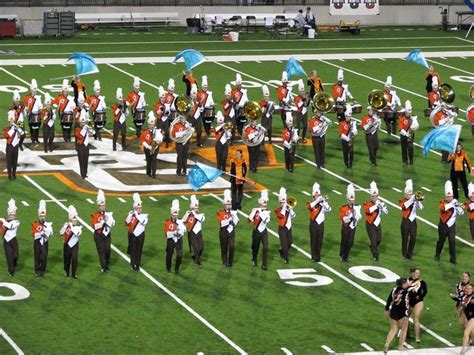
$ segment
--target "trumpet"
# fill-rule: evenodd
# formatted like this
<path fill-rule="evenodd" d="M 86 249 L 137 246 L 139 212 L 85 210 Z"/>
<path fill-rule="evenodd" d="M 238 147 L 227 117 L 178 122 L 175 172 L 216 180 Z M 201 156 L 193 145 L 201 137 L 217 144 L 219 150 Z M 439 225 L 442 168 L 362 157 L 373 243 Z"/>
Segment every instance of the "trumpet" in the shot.
<path fill-rule="evenodd" d="M 465 208 L 465 206 L 463 204 L 456 200 L 454 204 L 455 209 L 456 208 L 460 208 L 464 210 Z"/>
<path fill-rule="evenodd" d="M 422 191 L 416 191 L 415 194 L 415 200 L 418 201 L 423 201 L 425 197 Z"/>
<path fill-rule="evenodd" d="M 297 200 L 296 198 L 291 196 L 287 200 L 287 205 L 292 209 L 294 209 L 295 208 L 297 204 Z"/>
<path fill-rule="evenodd" d="M 454 101 L 455 97 L 455 92 L 451 85 L 446 83 L 443 83 L 440 87 L 440 95 L 443 101 L 447 103 L 451 103 Z"/>

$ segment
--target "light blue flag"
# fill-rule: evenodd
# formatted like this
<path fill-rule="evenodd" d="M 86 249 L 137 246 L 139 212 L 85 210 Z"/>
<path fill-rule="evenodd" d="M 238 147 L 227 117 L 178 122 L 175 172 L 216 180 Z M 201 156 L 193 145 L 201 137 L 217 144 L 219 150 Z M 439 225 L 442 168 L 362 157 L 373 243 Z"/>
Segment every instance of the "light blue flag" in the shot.
<path fill-rule="evenodd" d="M 460 125 L 450 125 L 448 126 L 439 126 L 435 128 L 424 137 L 421 142 L 423 149 L 422 153 L 425 157 L 430 149 L 438 149 L 450 152 L 454 152 L 461 132 L 462 126 Z"/>
<path fill-rule="evenodd" d="M 79 52 L 74 52 L 68 59 L 68 61 L 74 60 L 76 68 L 76 75 L 83 75 L 95 73 L 99 72 L 96 62 L 94 58 L 86 54 Z"/>
<path fill-rule="evenodd" d="M 188 70 L 193 68 L 202 63 L 206 60 L 204 56 L 198 51 L 193 49 L 187 49 L 177 54 L 174 60 L 173 59 L 173 64 L 176 64 L 181 58 L 184 60 L 186 69 Z"/>
<path fill-rule="evenodd" d="M 405 58 L 406 60 L 414 62 L 423 66 L 428 69 L 429 69 L 429 66 L 423 54 L 420 49 L 413 49 Z"/>
<path fill-rule="evenodd" d="M 225 172 L 215 168 L 204 166 L 199 164 L 195 164 L 191 169 L 188 175 L 188 183 L 194 191 L 198 190 L 207 183 L 215 181 L 218 178 Z"/>
<path fill-rule="evenodd" d="M 293 57 L 291 57 L 288 61 L 286 65 L 285 70 L 288 74 L 288 78 L 290 79 L 295 76 L 303 76 L 307 77 L 307 74 L 297 60 Z"/>

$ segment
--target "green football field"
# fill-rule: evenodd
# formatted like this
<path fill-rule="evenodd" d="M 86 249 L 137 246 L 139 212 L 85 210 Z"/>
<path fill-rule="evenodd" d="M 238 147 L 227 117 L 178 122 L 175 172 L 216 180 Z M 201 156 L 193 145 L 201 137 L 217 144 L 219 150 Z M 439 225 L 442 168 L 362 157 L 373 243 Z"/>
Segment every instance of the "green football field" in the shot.
<path fill-rule="evenodd" d="M 422 158 L 420 140 L 432 128 L 428 118 L 422 117 L 426 102 L 424 68 L 401 59 L 412 49 L 421 48 L 444 82 L 450 83 L 456 91 L 455 105 L 461 109 L 455 123 L 463 125 L 461 139 L 468 154 L 474 158 L 474 143 L 464 110 L 471 104 L 469 89 L 474 83 L 474 41 L 460 32 L 444 32 L 428 27 L 415 28 L 366 28 L 359 37 L 322 31 L 315 41 L 294 37 L 270 40 L 267 33 L 243 34 L 239 43 L 224 43 L 218 37 L 188 36 L 181 29 L 155 30 L 147 33 L 112 30 L 79 33 L 75 38 L 2 40 L 0 50 L 15 51 L 0 57 L 0 122 L 5 127 L 13 89 L 19 87 L 23 98 L 32 78 L 37 79 L 41 93 L 56 95 L 62 81 L 49 79 L 73 74 L 74 66 L 64 65 L 69 54 L 77 50 L 93 55 L 98 61 L 99 73 L 81 77 L 91 94 L 94 80 L 99 78 L 108 106 L 115 103 L 116 87 L 122 87 L 125 95 L 131 89 L 134 75 L 141 78 L 149 109 L 157 100 L 157 88 L 176 76 L 176 92 L 185 92 L 179 75 L 184 66 L 170 64 L 176 53 L 189 47 L 201 51 L 209 60 L 193 70 L 196 79 L 206 74 L 217 105 L 224 97 L 224 87 L 240 72 L 251 100 L 259 101 L 262 97 L 261 85 L 268 84 L 273 101 L 287 58 L 297 54 L 306 73 L 315 68 L 329 90 L 340 67 L 355 99 L 365 107 L 369 91 L 382 88 L 388 74 L 393 76 L 393 86 L 402 101 L 410 100 L 420 123 L 413 166 L 402 164 L 399 139 L 379 131 L 378 167 L 371 166 L 361 128 L 355 143 L 354 168 L 345 169 L 336 125 L 331 125 L 326 136 L 326 168 L 316 169 L 311 145 L 298 145 L 295 173 L 289 174 L 284 168 L 283 148 L 279 141 L 266 147 L 267 156 L 260 170 L 249 177 L 270 191 L 269 209 L 278 208 L 278 198 L 274 195 L 283 185 L 298 202 L 293 230 L 294 242 L 288 265 L 279 258 L 278 224 L 273 214 L 269 229 L 269 271 L 251 265 L 251 226 L 245 220 L 261 193 L 252 187 L 246 193 L 236 235 L 234 268 L 224 268 L 221 263 L 216 212 L 222 208 L 222 189 L 205 189 L 197 196 L 207 218 L 203 228 L 205 247 L 202 270 L 195 267 L 186 242 L 181 274 L 166 273 L 163 222 L 168 217 L 172 199 L 179 198 L 182 215 L 188 209 L 191 192 L 186 188 L 165 192 L 153 187 L 142 189 L 144 212 L 149 213 L 141 273 L 129 270 L 125 218 L 132 205 L 131 191 L 106 191 L 107 209 L 113 211 L 117 224 L 112 231 L 113 250 L 111 272 L 102 275 L 90 225 L 90 214 L 95 211 L 95 185 L 77 179 L 73 171 L 37 169 L 34 160 L 24 160 L 16 182 L 9 181 L 5 173 L 0 176 L 0 216 L 5 217 L 8 199 L 15 198 L 18 208 L 20 261 L 14 278 L 8 278 L 4 253 L 0 252 L 0 336 L 0 354 L 27 353 L 232 353 L 311 354 L 359 352 L 382 348 L 390 324 L 383 314 L 384 304 L 396 275 L 408 277 L 410 267 L 419 267 L 428 286 L 421 343 L 408 339 L 408 346 L 418 349 L 461 346 L 462 329 L 449 296 L 464 271 L 473 271 L 474 247 L 466 215 L 457 219 L 457 265 L 451 265 L 446 244 L 440 262 L 434 261 L 439 209 L 450 167 L 442 164 L 439 151 Z M 359 205 L 369 199 L 368 187 L 374 179 L 390 212 L 382 221 L 383 233 L 379 262 L 372 261 L 364 222 L 359 223 L 349 263 L 339 262 L 340 222 L 337 208 L 344 203 L 347 184 L 353 182 Z M 415 189 L 425 193 L 425 209 L 419 213 L 417 241 L 413 260 L 403 260 L 401 249 L 399 200 L 408 177 L 414 180 Z M 332 211 L 326 215 L 322 262 L 312 263 L 310 255 L 307 202 L 315 181 L 329 198 Z M 67 218 L 67 205 L 74 204 L 84 226 L 80 244 L 78 280 L 63 277 L 62 239 L 58 231 Z M 40 199 L 47 199 L 48 219 L 53 222 L 54 234 L 50 241 L 48 267 L 44 278 L 34 277 L 31 225 L 37 217 L 37 206 Z M 195 150 L 189 158 L 213 165 L 205 148 L 213 148 L 214 141 L 208 139 L 202 152 Z M 30 292 L 26 299 L 8 301 L 16 284 Z M 143 185 L 156 184 L 134 174 L 126 183 Z M 45 160 L 57 167 L 61 162 L 60 149 Z M 274 114 L 274 135 L 279 135 L 282 120 Z M 174 168 L 174 164 L 160 159 L 157 169 Z M 42 149 L 26 144 L 24 157 Z M 166 184 L 186 184 L 185 178 L 171 178 Z M 0 151 L 0 166 L 5 169 L 5 154 Z M 366 270 L 364 280 L 354 274 L 361 269 Z M 134 142 L 129 149 L 142 157 Z M 107 127 L 110 131 L 112 114 L 109 109 Z M 63 157 L 75 157 L 69 151 Z M 110 138 L 105 132 L 104 143 Z"/>

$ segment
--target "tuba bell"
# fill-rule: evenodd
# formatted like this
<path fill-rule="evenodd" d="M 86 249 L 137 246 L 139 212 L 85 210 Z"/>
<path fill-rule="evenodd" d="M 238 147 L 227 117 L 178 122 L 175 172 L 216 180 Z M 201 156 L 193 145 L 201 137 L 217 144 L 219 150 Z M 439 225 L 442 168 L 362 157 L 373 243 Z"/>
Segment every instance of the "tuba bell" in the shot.
<path fill-rule="evenodd" d="M 384 91 L 376 89 L 371 91 L 368 95 L 368 104 L 375 110 L 381 110 L 385 108 L 387 106 L 388 102 L 387 98 L 385 95 Z"/>
<path fill-rule="evenodd" d="M 187 96 L 183 95 L 181 95 L 177 97 L 175 105 L 176 109 L 176 112 L 181 115 L 186 115 L 190 112 L 193 107 L 193 103 L 191 98 Z"/>
<path fill-rule="evenodd" d="M 319 92 L 319 93 L 315 95 L 312 99 L 312 103 L 313 107 L 322 112 L 325 113 L 329 112 L 334 108 L 335 104 L 334 98 L 329 93 L 323 92 Z"/>
<path fill-rule="evenodd" d="M 287 204 L 290 208 L 294 209 L 295 208 L 297 204 L 297 200 L 296 198 L 291 196 L 287 200 Z"/>
<path fill-rule="evenodd" d="M 170 138 L 176 143 L 186 143 L 192 136 L 194 132 L 194 129 L 189 122 L 186 121 L 182 122 L 181 121 L 182 118 L 178 116 L 171 122 L 170 127 Z M 179 123 L 183 123 L 184 124 L 186 128 L 183 134 L 178 137 L 175 134 L 171 133 L 175 130 L 173 130 L 174 126 Z"/>
<path fill-rule="evenodd" d="M 244 104 L 243 109 L 243 114 L 250 120 L 254 121 L 260 119 L 262 115 L 262 110 L 260 106 L 257 102 L 253 101 L 248 101 Z"/>
<path fill-rule="evenodd" d="M 451 85 L 446 83 L 443 83 L 440 87 L 440 95 L 442 100 L 447 103 L 451 103 L 454 101 L 455 97 L 455 92 Z"/>

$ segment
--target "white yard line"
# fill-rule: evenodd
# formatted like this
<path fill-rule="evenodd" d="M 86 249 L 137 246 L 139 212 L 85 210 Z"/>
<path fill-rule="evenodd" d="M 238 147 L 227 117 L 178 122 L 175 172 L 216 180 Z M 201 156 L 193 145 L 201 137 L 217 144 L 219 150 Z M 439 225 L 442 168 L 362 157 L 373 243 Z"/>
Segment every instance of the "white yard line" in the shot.
<path fill-rule="evenodd" d="M 154 197 L 153 196 L 149 196 L 149 199 L 154 202 L 157 202 L 157 199 Z"/>
<path fill-rule="evenodd" d="M 474 41 L 468 40 L 464 38 L 460 37 L 455 37 L 455 38 L 464 42 L 465 42 L 469 43 L 474 44 Z"/>
<path fill-rule="evenodd" d="M 413 346 L 412 346 L 406 342 L 405 341 L 404 345 L 406 348 L 410 350 L 413 349 Z"/>
<path fill-rule="evenodd" d="M 90 204 L 94 204 L 93 200 L 89 198 L 87 198 L 86 201 Z"/>
<path fill-rule="evenodd" d="M 21 201 L 21 202 L 25 207 L 29 207 L 30 205 L 25 201 Z"/>
<path fill-rule="evenodd" d="M 374 349 L 370 347 L 370 346 L 365 343 L 360 343 L 360 345 L 364 348 L 369 351 L 374 351 Z"/>
<path fill-rule="evenodd" d="M 0 329 L 0 336 L 2 336 L 10 345 L 15 351 L 18 355 L 24 355 L 24 353 L 20 348 L 5 331 L 1 328 Z"/>
<path fill-rule="evenodd" d="M 327 352 L 328 353 L 334 353 L 336 352 L 329 347 L 325 345 L 321 345 L 321 348 Z"/>
<path fill-rule="evenodd" d="M 187 311 L 190 313 L 208 328 L 238 352 L 241 354 L 248 354 L 240 346 L 235 343 L 223 333 L 215 327 L 186 303 L 146 271 L 142 268 L 140 268 L 140 272 L 148 279 Z M 67 212 L 67 207 L 56 199 L 55 197 L 27 175 L 23 177 L 40 191 L 53 201 L 65 211 Z M 128 263 L 130 262 L 130 258 L 113 244 L 111 246 L 113 251 L 115 252 Z M 94 232 L 91 226 L 86 223 L 82 218 L 78 217 L 78 221 L 87 229 L 92 233 Z"/>
<path fill-rule="evenodd" d="M 6 69 L 2 67 L 0 67 L 0 71 L 1 70 L 12 77 L 25 84 L 29 87 L 30 83 L 17 76 Z M 43 94 L 45 94 L 45 92 L 38 88 L 37 91 Z"/>
<path fill-rule="evenodd" d="M 120 202 L 125 203 L 126 203 L 126 200 L 120 197 L 117 198 Z"/>
<path fill-rule="evenodd" d="M 423 186 L 420 188 L 428 192 L 432 192 L 432 190 L 426 187 Z"/>
<path fill-rule="evenodd" d="M 332 273 L 359 290 L 374 300 L 383 305 L 387 304 L 385 301 L 367 289 L 360 285 L 356 282 L 350 279 L 324 262 L 318 262 L 318 265 L 320 265 L 327 270 Z M 448 346 L 454 346 L 453 344 L 430 329 L 421 324 L 420 323 L 421 328 L 426 332 L 441 342 Z M 292 247 L 305 256 L 311 260 L 311 254 L 306 251 L 294 243 L 293 242 Z M 279 234 L 267 227 L 268 232 L 279 240 Z M 213 193 L 211 193 L 208 195 L 223 203 L 222 198 Z M 248 219 L 249 215 L 239 210 L 238 209 L 238 213 Z M 324 167 L 323 170 L 327 170 Z M 410 319 L 411 323 L 413 321 Z"/>
<path fill-rule="evenodd" d="M 107 63 L 108 66 L 120 72 L 133 78 L 137 76 L 138 75 L 134 75 L 124 70 L 113 65 L 109 63 Z M 159 87 L 151 83 L 140 78 L 140 81 L 154 88 L 158 89 Z"/>
<path fill-rule="evenodd" d="M 332 190 L 332 192 L 336 193 L 338 195 L 342 195 L 342 193 L 336 190 Z"/>
<path fill-rule="evenodd" d="M 402 190 L 398 189 L 399 188 L 392 187 L 392 191 L 393 190 L 399 193 L 402 193 Z"/>
<path fill-rule="evenodd" d="M 443 63 L 430 59 L 428 61 L 436 64 L 439 65 L 464 73 L 471 75 L 474 75 L 474 73 L 469 71 L 465 70 L 449 65 Z M 447 59 L 442 57 L 441 57 L 443 59 Z"/>
<path fill-rule="evenodd" d="M 285 347 L 281 347 L 283 348 L 280 348 L 283 352 L 285 355 L 293 355 L 293 353 L 286 348 Z"/>

